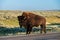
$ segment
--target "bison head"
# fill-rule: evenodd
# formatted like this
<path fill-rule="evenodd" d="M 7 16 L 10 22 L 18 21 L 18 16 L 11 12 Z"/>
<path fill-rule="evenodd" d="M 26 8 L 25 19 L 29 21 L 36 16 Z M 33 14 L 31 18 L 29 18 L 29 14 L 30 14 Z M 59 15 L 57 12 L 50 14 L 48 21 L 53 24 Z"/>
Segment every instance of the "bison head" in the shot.
<path fill-rule="evenodd" d="M 22 28 L 22 23 L 27 19 L 23 16 L 19 16 L 17 17 L 19 22 L 20 28 Z"/>

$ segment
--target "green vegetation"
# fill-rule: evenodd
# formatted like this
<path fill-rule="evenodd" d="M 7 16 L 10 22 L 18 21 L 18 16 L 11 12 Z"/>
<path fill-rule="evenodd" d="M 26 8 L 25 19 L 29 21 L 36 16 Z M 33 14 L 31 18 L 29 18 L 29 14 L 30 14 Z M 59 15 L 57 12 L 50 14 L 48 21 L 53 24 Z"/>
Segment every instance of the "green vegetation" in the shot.
<path fill-rule="evenodd" d="M 60 23 L 51 23 L 51 25 L 60 25 Z"/>
<path fill-rule="evenodd" d="M 25 29 L 24 28 L 20 28 L 18 27 L 12 28 L 0 27 L 0 36 L 8 35 L 9 34 L 13 34 L 13 35 L 18 33 L 19 32 L 25 32 Z"/>
<path fill-rule="evenodd" d="M 8 34 L 17 35 L 19 34 L 17 33 L 22 33 L 26 32 L 26 29 L 24 28 L 14 27 L 16 28 L 11 28 L 1 27 L 0 25 L 0 36 L 5 36 L 3 35 L 7 36 Z M 32 32 L 37 32 L 41 30 L 38 28 L 33 28 Z M 51 31 L 51 29 L 47 29 L 47 31 Z"/>

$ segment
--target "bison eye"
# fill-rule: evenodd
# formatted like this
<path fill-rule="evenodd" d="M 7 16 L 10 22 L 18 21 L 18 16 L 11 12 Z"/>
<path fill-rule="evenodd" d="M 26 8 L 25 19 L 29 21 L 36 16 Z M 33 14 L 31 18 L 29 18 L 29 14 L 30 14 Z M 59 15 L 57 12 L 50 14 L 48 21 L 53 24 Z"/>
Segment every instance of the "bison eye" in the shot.
<path fill-rule="evenodd" d="M 25 20 L 26 18 L 27 17 L 22 18 Z"/>

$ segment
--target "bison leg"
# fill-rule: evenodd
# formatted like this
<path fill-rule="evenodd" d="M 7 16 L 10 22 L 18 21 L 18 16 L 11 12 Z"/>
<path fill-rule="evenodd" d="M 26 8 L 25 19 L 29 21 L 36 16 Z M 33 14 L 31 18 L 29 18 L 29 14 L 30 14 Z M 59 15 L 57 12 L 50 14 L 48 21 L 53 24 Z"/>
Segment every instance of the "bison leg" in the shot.
<path fill-rule="evenodd" d="M 45 25 L 41 25 L 41 34 L 43 30 L 45 34 L 46 32 L 46 26 Z"/>
<path fill-rule="evenodd" d="M 22 27 L 22 26 L 19 21 L 19 25 L 21 29 Z"/>
<path fill-rule="evenodd" d="M 26 30 L 26 34 L 29 34 L 29 27 L 27 26 Z"/>
<path fill-rule="evenodd" d="M 32 29 L 32 27 L 29 27 L 29 35 L 31 33 Z"/>
<path fill-rule="evenodd" d="M 22 28 L 22 25 L 20 25 L 20 28 Z"/>
<path fill-rule="evenodd" d="M 42 24 L 44 33 L 46 33 L 46 27 L 47 26 L 43 25 Z"/>
<path fill-rule="evenodd" d="M 29 24 L 27 24 L 27 29 L 26 34 L 30 34 L 32 30 L 32 26 Z"/>
<path fill-rule="evenodd" d="M 44 33 L 46 33 L 46 26 L 44 26 L 43 29 Z"/>
<path fill-rule="evenodd" d="M 39 25 L 41 26 L 41 29 L 40 33 L 42 33 L 43 29 L 43 25 Z"/>

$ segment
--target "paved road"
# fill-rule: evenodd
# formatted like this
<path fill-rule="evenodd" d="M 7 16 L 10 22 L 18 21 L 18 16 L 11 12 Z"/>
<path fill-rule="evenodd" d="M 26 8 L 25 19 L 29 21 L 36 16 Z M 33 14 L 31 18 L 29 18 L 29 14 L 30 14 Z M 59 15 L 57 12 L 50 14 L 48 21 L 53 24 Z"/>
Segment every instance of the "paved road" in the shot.
<path fill-rule="evenodd" d="M 26 35 L 22 35 L 10 36 L 2 36 L 1 35 L 0 40 L 60 40 L 60 33 L 49 33 L 45 34 L 34 34 Z"/>

